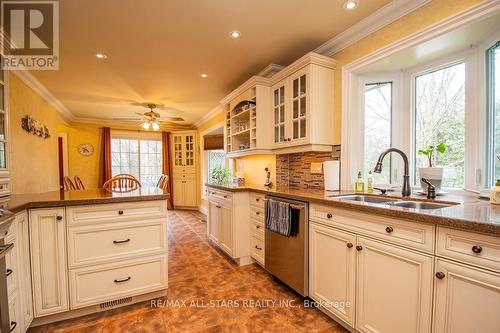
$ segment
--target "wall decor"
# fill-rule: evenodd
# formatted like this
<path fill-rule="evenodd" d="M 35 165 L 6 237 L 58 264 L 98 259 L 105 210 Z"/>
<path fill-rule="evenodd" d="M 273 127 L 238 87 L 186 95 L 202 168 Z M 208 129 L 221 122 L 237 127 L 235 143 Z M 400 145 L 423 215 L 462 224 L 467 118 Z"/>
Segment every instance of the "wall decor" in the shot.
<path fill-rule="evenodd" d="M 35 120 L 30 116 L 27 115 L 21 119 L 22 123 L 22 129 L 23 129 L 28 132 L 46 139 L 50 137 L 50 135 L 48 127 L 39 122 L 40 121 Z"/>
<path fill-rule="evenodd" d="M 83 156 L 90 156 L 93 154 L 94 150 L 94 148 L 92 144 L 87 143 L 83 143 L 78 146 L 78 152 Z"/>

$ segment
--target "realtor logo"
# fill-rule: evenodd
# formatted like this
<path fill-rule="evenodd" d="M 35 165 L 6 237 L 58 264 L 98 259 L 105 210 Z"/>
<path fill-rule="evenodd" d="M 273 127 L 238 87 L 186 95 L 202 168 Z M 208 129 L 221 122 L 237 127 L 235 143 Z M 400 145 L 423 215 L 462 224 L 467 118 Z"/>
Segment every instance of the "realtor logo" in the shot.
<path fill-rule="evenodd" d="M 39 1 L 8 0 L 0 1 L 1 17 L 0 43 L 2 56 L 2 68 L 10 70 L 57 70 L 59 57 L 59 1 Z"/>

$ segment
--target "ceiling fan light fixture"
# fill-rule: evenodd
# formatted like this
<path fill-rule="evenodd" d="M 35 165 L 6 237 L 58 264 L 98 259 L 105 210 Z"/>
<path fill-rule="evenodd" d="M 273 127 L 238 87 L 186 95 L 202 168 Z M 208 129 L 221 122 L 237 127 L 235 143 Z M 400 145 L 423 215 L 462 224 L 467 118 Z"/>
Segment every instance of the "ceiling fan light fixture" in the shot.
<path fill-rule="evenodd" d="M 150 126 L 150 122 L 148 121 L 144 122 L 142 125 L 143 129 L 148 130 L 149 130 Z"/>
<path fill-rule="evenodd" d="M 158 131 L 160 128 L 159 124 L 156 122 L 152 122 L 152 128 L 154 131 Z"/>

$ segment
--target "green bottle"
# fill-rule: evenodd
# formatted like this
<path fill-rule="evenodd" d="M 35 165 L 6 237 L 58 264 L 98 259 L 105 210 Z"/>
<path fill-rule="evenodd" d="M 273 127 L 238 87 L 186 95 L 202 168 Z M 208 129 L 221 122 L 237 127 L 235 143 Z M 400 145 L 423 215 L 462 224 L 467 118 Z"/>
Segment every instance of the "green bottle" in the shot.
<path fill-rule="evenodd" d="M 362 177 L 362 172 L 360 171 L 358 171 L 358 178 L 356 182 L 355 183 L 355 192 L 364 192 L 365 185 L 363 180 Z"/>

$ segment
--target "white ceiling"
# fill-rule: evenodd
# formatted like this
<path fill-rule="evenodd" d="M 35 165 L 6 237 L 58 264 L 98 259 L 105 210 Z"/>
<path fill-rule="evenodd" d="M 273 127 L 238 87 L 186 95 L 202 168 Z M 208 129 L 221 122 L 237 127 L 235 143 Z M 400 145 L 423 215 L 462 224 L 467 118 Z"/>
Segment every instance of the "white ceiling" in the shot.
<path fill-rule="evenodd" d="M 108 120 L 120 117 L 133 117 L 135 113 L 147 111 L 134 103 L 152 102 L 166 105 L 167 110 L 160 110 L 161 116 L 180 116 L 192 123 L 204 116 L 229 92 L 270 63 L 286 65 L 353 25 L 390 2 L 390 0 L 361 0 L 358 10 L 350 11 L 343 10 L 344 0 L 198 0 L 194 1 L 184 0 L 65 0 L 60 2 L 60 71 L 34 71 L 34 76 L 77 117 Z M 241 30 L 242 38 L 235 40 L 228 36 L 231 30 Z M 109 58 L 99 62 L 94 55 L 99 52 L 105 53 Z M 200 73 L 207 73 L 209 78 L 201 79 Z"/>

